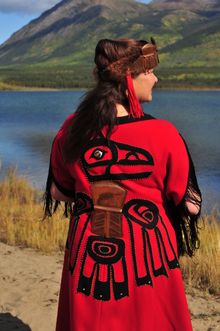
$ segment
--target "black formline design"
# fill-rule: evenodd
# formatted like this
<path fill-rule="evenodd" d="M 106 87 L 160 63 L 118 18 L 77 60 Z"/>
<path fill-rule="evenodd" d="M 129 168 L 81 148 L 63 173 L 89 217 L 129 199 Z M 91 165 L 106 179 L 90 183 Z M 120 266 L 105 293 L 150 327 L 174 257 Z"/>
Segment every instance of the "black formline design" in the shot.
<path fill-rule="evenodd" d="M 138 166 L 154 166 L 154 161 L 152 156 L 149 152 L 144 149 L 130 145 L 116 142 L 112 140 L 108 140 L 104 136 L 90 141 L 83 153 L 81 159 L 81 163 L 85 172 L 86 176 L 90 182 L 104 180 L 121 180 L 142 178 L 146 178 L 150 176 L 153 170 L 143 171 L 139 173 L 133 169 L 131 169 L 135 172 L 125 173 L 125 172 L 117 174 L 111 172 L 111 167 L 115 165 Z M 106 166 L 105 172 L 99 175 L 91 174 L 90 170 L 100 166 Z M 96 151 L 96 154 L 99 149 L 100 155 L 104 156 L 108 152 L 104 149 L 106 149 L 110 152 L 111 158 L 106 160 L 98 159 L 94 154 Z M 89 158 L 95 160 L 95 162 L 91 164 L 88 163 L 84 155 L 92 148 L 96 148 L 91 154 Z M 118 153 L 120 150 L 127 153 L 124 159 L 120 160 L 120 157 Z M 129 160 L 129 156 L 134 156 L 137 158 Z M 140 156 L 144 157 L 146 159 L 141 159 Z"/>
<path fill-rule="evenodd" d="M 71 263 L 72 258 L 73 250 L 74 239 L 75 235 L 74 236 L 71 240 L 69 256 L 69 270 L 72 275 L 75 268 L 79 252 L 84 235 L 85 232 L 90 220 L 90 216 L 87 216 L 87 218 L 83 227 L 79 241 L 77 246 L 74 260 Z M 74 234 L 75 234 L 77 229 L 76 229 Z"/>
<path fill-rule="evenodd" d="M 158 208 L 154 203 L 148 200 L 140 199 L 132 199 L 128 201 L 127 201 L 123 208 L 123 214 L 136 223 L 140 225 L 144 228 L 150 229 L 154 229 L 156 226 L 158 222 L 158 212 L 159 214 Z M 153 221 L 147 223 L 145 222 L 145 218 L 139 213 L 138 209 L 140 206 L 144 206 L 148 208 L 152 212 L 154 217 Z M 128 213 L 128 211 L 132 206 L 136 215 L 136 216 L 130 213 Z M 141 219 L 137 219 L 137 216 L 141 217 Z"/>
<path fill-rule="evenodd" d="M 126 263 L 125 256 L 123 256 L 122 259 L 122 263 L 124 274 L 124 282 L 116 282 L 114 273 L 114 269 L 112 265 L 110 268 L 111 268 L 111 272 L 113 280 L 113 290 L 115 299 L 117 300 L 121 299 L 121 298 L 129 295 L 128 284 L 128 276 Z"/>
<path fill-rule="evenodd" d="M 144 256 L 145 265 L 146 271 L 146 275 L 144 276 L 139 276 L 138 273 L 138 265 L 135 250 L 135 244 L 133 227 L 132 223 L 128 218 L 127 220 L 129 228 L 131 243 L 132 254 L 133 260 L 134 270 L 136 283 L 138 286 L 145 285 L 145 284 L 152 285 L 152 280 L 150 274 L 147 260 L 146 249 L 146 244 L 144 240 L 143 242 L 143 248 L 142 252 Z M 143 232 L 142 233 L 143 235 Z"/>
<path fill-rule="evenodd" d="M 88 238 L 86 248 L 83 257 L 78 284 L 77 292 L 83 293 L 88 296 L 92 293 L 93 297 L 98 300 L 107 301 L 111 299 L 111 286 L 116 300 L 122 299 L 123 297 L 128 296 L 128 279 L 126 263 L 125 256 L 125 245 L 123 240 L 114 238 L 109 238 L 98 236 L 90 236 Z M 115 279 L 115 274 L 118 264 L 121 264 L 123 272 L 123 276 L 124 280 L 119 282 Z M 86 268 L 86 263 L 87 259 L 92 260 L 94 264 L 90 275 L 86 276 L 84 272 Z M 100 281 L 101 267 L 102 265 L 106 265 L 107 269 L 107 279 L 104 281 Z"/>
<path fill-rule="evenodd" d="M 148 263 L 147 252 L 147 246 L 146 237 L 145 239 L 146 234 L 148 235 L 146 231 L 142 228 L 143 247 L 143 252 L 145 264 L 147 274 L 145 278 L 145 282 L 142 284 L 147 284 L 153 286 L 152 277 L 151 279 L 150 271 Z"/>
<path fill-rule="evenodd" d="M 149 263 L 150 263 L 154 277 L 157 277 L 163 275 L 168 278 L 167 269 L 171 269 L 179 268 L 179 263 L 172 244 L 170 238 L 168 231 L 156 205 L 152 202 L 148 200 L 140 199 L 132 199 L 127 202 L 124 206 L 122 211 L 128 223 L 131 242 L 132 255 L 135 275 L 136 283 L 139 286 L 146 284 L 153 286 L 152 278 L 150 274 Z M 134 224 L 141 226 L 142 230 L 142 250 L 136 253 L 137 247 L 134 234 L 135 230 L 134 228 Z M 155 266 L 154 255 L 151 240 L 151 235 L 155 235 L 159 255 L 159 259 L 161 266 L 157 267 Z M 146 272 L 145 276 L 140 276 L 138 272 L 138 263 L 137 254 L 140 258 L 141 254 L 145 263 Z M 173 258 L 169 259 L 164 241 L 161 233 L 162 227 L 165 231 L 167 243 L 173 254 Z M 144 214 L 143 210 L 139 211 L 139 207 L 146 207 L 146 211 Z M 164 261 L 166 261 L 167 267 L 166 269 Z M 147 256 L 147 252 L 149 252 L 149 257 Z M 146 215 L 144 219 L 144 215 Z"/>
<path fill-rule="evenodd" d="M 96 266 L 96 277 L 94 287 L 94 298 L 98 300 L 102 299 L 100 300 L 106 301 L 110 300 L 110 268 L 108 268 L 107 273 L 107 279 L 105 282 L 99 280 L 99 276 L 101 271 L 100 268 L 100 264 L 97 263 Z"/>
<path fill-rule="evenodd" d="M 137 286 L 138 284 L 138 274 L 136 260 L 135 250 L 134 241 L 134 236 L 131 222 L 130 222 L 128 218 L 127 220 L 129 228 L 131 242 L 132 258 L 133 256 L 134 268 L 135 275 Z"/>
<path fill-rule="evenodd" d="M 93 201 L 91 197 L 86 194 L 82 192 L 76 192 L 76 198 L 75 205 L 73 211 L 73 215 L 76 216 L 80 216 L 81 214 L 90 213 L 93 209 Z"/>
<path fill-rule="evenodd" d="M 67 248 L 71 250 L 72 249 L 72 245 L 69 245 L 69 238 L 71 238 L 71 243 L 73 242 L 77 226 L 78 226 L 79 217 L 74 218 L 73 216 L 70 221 L 68 234 L 67 237 Z"/>
<path fill-rule="evenodd" d="M 154 276 L 157 277 L 163 275 L 168 277 L 168 275 L 163 261 L 163 257 L 159 240 L 158 241 L 157 231 L 157 227 L 155 230 L 156 237 L 159 253 L 161 263 L 161 267 L 156 269 L 155 266 L 153 255 L 152 246 L 151 247 L 149 235 L 146 231 L 146 236 L 148 243 L 148 245 L 150 253 L 152 267 Z"/>
<path fill-rule="evenodd" d="M 96 266 L 99 264 L 97 263 L 94 264 L 92 272 L 90 277 L 87 277 L 83 275 L 83 272 L 85 265 L 87 253 L 87 251 L 85 250 L 81 267 L 80 275 L 78 284 L 77 291 L 78 292 L 84 293 L 85 295 L 89 296 L 91 292 L 92 282 L 92 281 L 94 277 L 95 271 L 97 270 Z"/>
<path fill-rule="evenodd" d="M 71 274 L 73 274 L 76 264 L 79 252 L 84 235 L 89 223 L 91 216 L 91 212 L 93 209 L 93 203 L 91 198 L 86 194 L 82 192 L 77 192 L 76 195 L 76 202 L 74 207 L 73 216 L 73 217 L 70 223 L 69 231 L 67 239 L 67 242 L 66 247 L 67 245 L 69 250 L 68 261 L 68 267 Z M 79 222 L 83 222 L 79 215 L 84 215 L 82 214 L 86 215 L 86 220 L 84 220 L 84 224 L 78 242 L 74 251 L 73 253 L 73 245 L 75 245 L 75 239 L 78 228 Z M 73 255 L 74 253 L 74 257 L 73 259 Z M 71 223 L 74 222 L 74 224 Z"/>
<path fill-rule="evenodd" d="M 167 263 L 169 267 L 169 269 L 174 269 L 178 267 L 179 267 L 178 259 L 177 258 L 175 252 L 174 254 L 174 258 L 171 260 L 169 260 L 165 246 L 161 233 L 157 227 L 156 229 L 155 229 L 158 240 L 158 242 L 160 242 L 163 248 L 164 253 L 166 260 Z M 171 244 L 171 248 L 173 252 L 172 246 Z"/>

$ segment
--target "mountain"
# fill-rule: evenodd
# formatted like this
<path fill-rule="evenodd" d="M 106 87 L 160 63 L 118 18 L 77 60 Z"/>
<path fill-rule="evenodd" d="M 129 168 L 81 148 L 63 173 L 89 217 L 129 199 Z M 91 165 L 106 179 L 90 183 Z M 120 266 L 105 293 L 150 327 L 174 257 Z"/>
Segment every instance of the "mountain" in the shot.
<path fill-rule="evenodd" d="M 92 66 L 95 46 L 98 40 L 104 38 L 124 38 L 147 39 L 154 36 L 159 46 L 161 63 L 161 70 L 168 68 L 193 68 L 220 67 L 220 58 L 219 54 L 220 44 L 220 0 L 154 0 L 148 5 L 131 0 L 63 0 L 15 33 L 4 43 L 0 47 L 0 68 L 21 66 L 30 67 L 41 67 L 45 69 L 56 67 L 68 67 L 74 68 L 83 67 L 87 68 Z"/>
<path fill-rule="evenodd" d="M 13 34 L 5 43 L 0 46 L 0 64 L 27 63 L 25 64 L 48 60 L 56 61 L 60 58 L 67 57 L 74 53 L 75 57 L 79 53 L 91 53 L 88 47 L 92 40 L 97 40 L 100 35 L 112 35 L 117 36 L 117 29 L 116 25 L 120 24 L 136 17 L 141 13 L 145 6 L 130 0 L 110 0 L 63 0 L 51 9 L 45 12 L 38 18 L 34 20 L 20 30 Z M 113 24 L 110 28 L 111 32 L 109 30 L 109 24 Z"/>
<path fill-rule="evenodd" d="M 182 8 L 189 9 L 198 9 L 205 8 L 209 9 L 210 7 L 214 7 L 219 5 L 219 0 L 155 0 L 150 4 L 153 5 L 155 7 L 174 9 Z"/>

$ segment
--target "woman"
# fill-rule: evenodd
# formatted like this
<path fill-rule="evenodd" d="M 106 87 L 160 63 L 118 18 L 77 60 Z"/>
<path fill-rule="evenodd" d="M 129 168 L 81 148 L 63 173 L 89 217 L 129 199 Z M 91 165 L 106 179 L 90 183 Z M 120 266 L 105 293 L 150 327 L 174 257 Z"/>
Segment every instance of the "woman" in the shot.
<path fill-rule="evenodd" d="M 108 331 L 112 330 L 129 331 L 150 331 L 165 330 L 188 331 L 192 328 L 178 259 L 179 255 L 187 254 L 192 256 L 199 243 L 197 222 L 201 206 L 201 194 L 197 184 L 193 165 L 184 141 L 174 126 L 167 121 L 156 119 L 150 115 L 144 114 L 140 103 L 152 101 L 152 89 L 158 80 L 153 71 L 158 63 L 157 49 L 153 39 L 149 42 L 126 39 L 122 40 L 113 40 L 103 39 L 97 45 L 95 55 L 95 73 L 97 84 L 85 97 L 74 114 L 67 118 L 54 140 L 52 148 L 50 168 L 47 184 L 46 203 L 46 215 L 51 215 L 54 208 L 52 197 L 57 201 L 74 202 L 66 246 L 58 311 L 56 331 Z"/>

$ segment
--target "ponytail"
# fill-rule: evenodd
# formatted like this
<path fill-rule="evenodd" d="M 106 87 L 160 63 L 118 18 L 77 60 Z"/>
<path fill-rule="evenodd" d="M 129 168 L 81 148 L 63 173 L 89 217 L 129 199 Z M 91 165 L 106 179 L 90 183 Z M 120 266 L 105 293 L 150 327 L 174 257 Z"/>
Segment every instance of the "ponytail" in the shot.
<path fill-rule="evenodd" d="M 102 81 L 97 84 L 97 86 L 86 94 L 83 100 L 75 112 L 75 116 L 71 119 L 67 134 L 63 154 L 66 162 L 71 162 L 78 159 L 88 143 L 90 139 L 95 138 L 104 126 L 107 126 L 107 138 L 108 140 L 117 121 L 117 115 L 116 104 L 118 103 L 124 105 L 127 109 L 128 103 L 125 91 L 125 87 L 123 82 L 119 83 L 111 81 Z"/>

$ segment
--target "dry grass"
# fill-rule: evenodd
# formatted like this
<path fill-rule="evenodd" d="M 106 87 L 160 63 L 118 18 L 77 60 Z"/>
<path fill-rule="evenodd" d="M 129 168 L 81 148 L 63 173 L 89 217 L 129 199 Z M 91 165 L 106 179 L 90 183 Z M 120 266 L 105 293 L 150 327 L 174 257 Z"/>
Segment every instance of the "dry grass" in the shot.
<path fill-rule="evenodd" d="M 182 269 L 184 279 L 189 288 L 196 287 L 206 291 L 214 294 L 219 293 L 220 289 L 220 212 L 214 208 L 210 215 L 204 215 L 200 221 L 201 225 L 200 234 L 200 247 L 192 258 L 186 257 L 181 257 L 180 261 Z"/>
<path fill-rule="evenodd" d="M 12 245 L 19 245 L 25 247 L 30 247 L 38 249 L 48 253 L 50 252 L 64 249 L 66 237 L 68 229 L 68 219 L 63 218 L 63 212 L 61 211 L 53 216 L 55 217 L 42 221 L 43 213 L 43 208 L 42 193 L 35 190 L 29 185 L 25 179 L 16 175 L 14 169 L 9 169 L 5 179 L 0 184 L 0 199 L 1 203 L 0 214 L 0 240 L 5 243 Z"/>
<path fill-rule="evenodd" d="M 69 221 L 63 217 L 63 211 L 57 212 L 52 218 L 42 221 L 43 209 L 42 194 L 35 190 L 27 183 L 26 179 L 16 175 L 14 169 L 9 169 L 6 177 L 0 184 L 0 199 L 1 203 L 0 214 L 0 240 L 8 244 L 35 248 L 43 251 L 47 253 L 54 251 L 63 251 L 65 244 L 68 228 Z M 205 215 L 201 223 L 200 237 L 201 239 L 201 246 L 193 258 L 183 257 L 180 260 L 185 282 L 189 287 L 197 287 L 208 291 L 215 294 L 219 292 L 220 282 L 220 220 L 219 222 L 220 214 L 216 209 L 209 215 Z"/>

